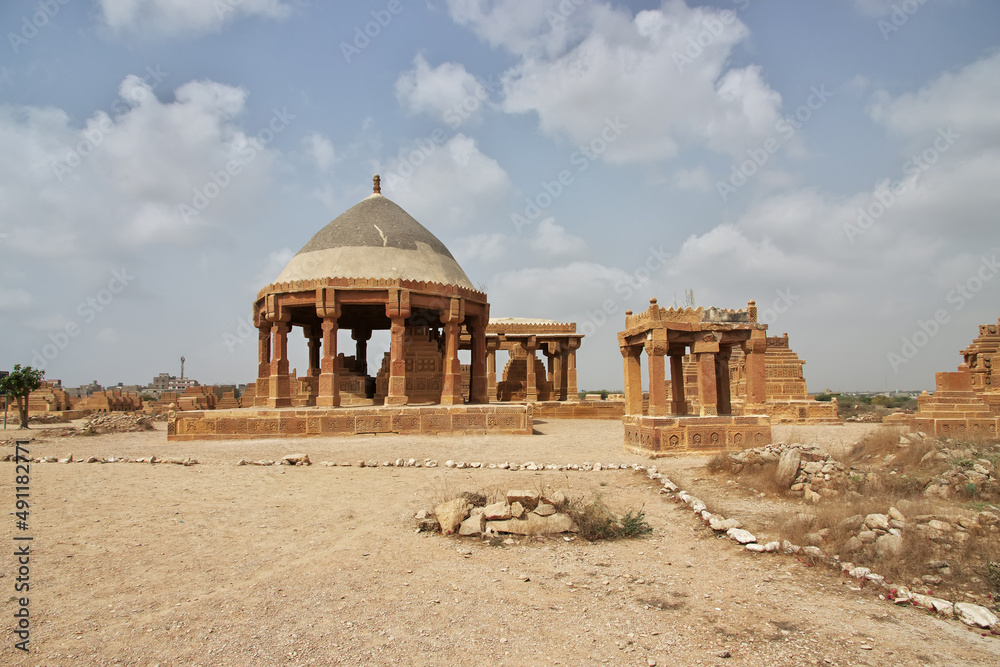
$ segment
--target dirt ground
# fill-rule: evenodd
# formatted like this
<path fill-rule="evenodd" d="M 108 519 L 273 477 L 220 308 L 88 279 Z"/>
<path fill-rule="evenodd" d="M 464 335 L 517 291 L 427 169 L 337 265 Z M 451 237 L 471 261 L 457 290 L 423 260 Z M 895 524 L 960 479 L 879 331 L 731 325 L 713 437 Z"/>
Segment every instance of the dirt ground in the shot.
<path fill-rule="evenodd" d="M 784 555 L 750 554 L 729 540 L 718 540 L 690 511 L 658 494 L 659 486 L 634 471 L 569 472 L 431 468 L 283 467 L 236 466 L 236 462 L 306 451 L 314 462 L 405 458 L 491 462 L 584 463 L 652 463 L 622 451 L 623 431 L 619 422 L 568 420 L 536 423 L 536 436 L 455 437 L 405 436 L 167 443 L 162 422 L 155 432 L 47 439 L 42 428 L 32 429 L 31 456 L 164 456 L 197 458 L 199 466 L 131 464 L 32 464 L 31 469 L 31 654 L 14 650 L 14 516 L 5 524 L 0 569 L 4 603 L 0 665 L 596 665 L 1000 665 L 1000 640 L 911 608 L 895 607 L 833 572 Z M 614 509 L 643 509 L 655 532 L 639 540 L 589 544 L 581 539 L 518 539 L 509 546 L 415 532 L 413 514 L 460 491 L 549 487 L 575 495 L 601 494 Z M 659 469 L 706 501 L 746 522 L 755 504 L 698 476 L 703 456 L 656 460 Z M 775 428 L 775 437 L 844 447 L 872 426 Z M 14 464 L 0 463 L 0 495 L 14 513 Z"/>

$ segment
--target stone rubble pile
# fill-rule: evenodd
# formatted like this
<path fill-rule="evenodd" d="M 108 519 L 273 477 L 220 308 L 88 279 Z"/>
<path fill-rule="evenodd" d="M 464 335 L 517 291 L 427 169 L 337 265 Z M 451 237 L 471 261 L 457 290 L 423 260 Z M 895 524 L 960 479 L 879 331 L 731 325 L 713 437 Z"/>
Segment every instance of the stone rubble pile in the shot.
<path fill-rule="evenodd" d="M 866 478 L 865 472 L 845 465 L 815 445 L 778 443 L 730 454 L 733 474 L 739 474 L 746 466 L 776 462 L 775 480 L 778 485 L 802 496 L 808 502 L 818 503 L 823 497 L 837 497 L 852 485 L 853 481 Z"/>
<path fill-rule="evenodd" d="M 860 423 L 880 423 L 883 421 L 883 417 L 876 413 L 865 413 L 860 415 L 850 416 L 844 419 L 845 422 Z"/>
<path fill-rule="evenodd" d="M 68 421 L 63 415 L 49 414 L 37 414 L 35 415 L 29 415 L 28 420 L 29 423 L 39 423 L 43 424 L 58 423 L 65 423 Z"/>
<path fill-rule="evenodd" d="M 987 458 L 977 458 L 978 453 L 973 450 L 953 450 L 945 448 L 935 452 L 934 450 L 928 453 L 954 462 L 954 467 L 931 480 L 924 490 L 924 496 L 947 499 L 956 494 L 975 495 L 979 494 L 1000 495 L 1000 480 L 996 466 Z"/>
<path fill-rule="evenodd" d="M 141 414 L 124 412 L 108 412 L 106 413 L 93 413 L 85 422 L 81 430 L 73 434 L 84 435 L 92 435 L 110 433 L 117 433 L 136 432 L 154 430 L 149 418 Z"/>
<path fill-rule="evenodd" d="M 779 443 L 729 454 L 733 474 L 737 475 L 748 466 L 776 463 L 775 480 L 777 485 L 803 497 L 808 502 L 817 503 L 824 498 L 837 497 L 877 478 L 877 474 L 846 465 L 815 445 Z M 1000 474 L 995 463 L 985 457 L 991 454 L 975 450 L 948 447 L 955 441 L 930 438 L 935 445 L 921 459 L 920 464 L 930 461 L 950 462 L 953 467 L 930 480 L 922 491 L 926 497 L 947 499 L 957 494 L 974 495 L 1000 495 Z M 929 437 L 922 433 L 907 433 L 900 436 L 899 448 L 904 449 L 917 443 L 926 444 Z M 891 454 L 884 459 L 885 464 L 891 464 L 895 457 Z"/>
<path fill-rule="evenodd" d="M 480 494 L 466 493 L 459 497 L 439 504 L 432 511 L 420 510 L 415 516 L 420 531 L 441 532 L 446 535 L 454 534 L 473 537 L 502 534 L 528 536 L 540 536 L 578 531 L 572 518 L 560 509 L 566 505 L 567 499 L 562 491 L 507 490 L 503 500 L 488 505 L 485 497 Z"/>

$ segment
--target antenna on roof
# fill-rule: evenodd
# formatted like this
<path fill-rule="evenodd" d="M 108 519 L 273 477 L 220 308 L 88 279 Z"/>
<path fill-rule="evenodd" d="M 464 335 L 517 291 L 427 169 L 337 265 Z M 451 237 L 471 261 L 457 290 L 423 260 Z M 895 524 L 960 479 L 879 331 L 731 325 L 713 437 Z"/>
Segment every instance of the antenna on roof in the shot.
<path fill-rule="evenodd" d="M 373 194 L 381 194 L 380 183 L 380 177 L 377 173 L 373 178 Z"/>

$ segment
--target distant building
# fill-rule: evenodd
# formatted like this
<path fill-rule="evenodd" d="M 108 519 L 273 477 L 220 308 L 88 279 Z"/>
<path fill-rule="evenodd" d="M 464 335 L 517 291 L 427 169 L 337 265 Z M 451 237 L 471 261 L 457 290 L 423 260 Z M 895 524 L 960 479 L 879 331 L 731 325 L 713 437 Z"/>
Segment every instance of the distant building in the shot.
<path fill-rule="evenodd" d="M 98 384 L 96 380 L 87 385 L 82 385 L 78 387 L 70 388 L 65 390 L 68 394 L 76 398 L 84 398 L 89 396 L 96 392 L 104 391 L 104 387 Z"/>
<path fill-rule="evenodd" d="M 197 381 L 190 378 L 172 378 L 169 382 L 167 391 L 174 391 L 181 393 L 189 387 L 200 386 Z"/>
<path fill-rule="evenodd" d="M 168 391 L 169 381 L 175 378 L 167 373 L 161 373 L 155 377 L 148 387 L 150 389 L 157 392 Z"/>
<path fill-rule="evenodd" d="M 158 394 L 165 392 L 174 392 L 183 393 L 186 388 L 196 386 L 200 386 L 198 382 L 190 378 L 180 378 L 164 373 L 159 373 L 153 380 L 148 389 Z"/>

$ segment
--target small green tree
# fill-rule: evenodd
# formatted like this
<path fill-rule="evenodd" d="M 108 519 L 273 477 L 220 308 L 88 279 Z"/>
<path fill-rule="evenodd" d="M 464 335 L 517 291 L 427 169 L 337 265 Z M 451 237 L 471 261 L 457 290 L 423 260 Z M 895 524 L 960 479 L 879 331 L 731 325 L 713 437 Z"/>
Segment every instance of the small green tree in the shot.
<path fill-rule="evenodd" d="M 36 370 L 29 366 L 22 368 L 19 364 L 15 364 L 12 373 L 0 379 L 0 391 L 8 397 L 13 397 L 18 408 L 20 420 L 20 428 L 24 429 L 28 428 L 28 420 L 27 399 L 29 394 L 40 387 L 45 370 Z"/>

